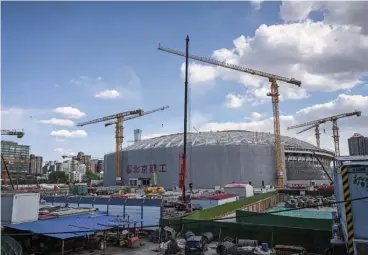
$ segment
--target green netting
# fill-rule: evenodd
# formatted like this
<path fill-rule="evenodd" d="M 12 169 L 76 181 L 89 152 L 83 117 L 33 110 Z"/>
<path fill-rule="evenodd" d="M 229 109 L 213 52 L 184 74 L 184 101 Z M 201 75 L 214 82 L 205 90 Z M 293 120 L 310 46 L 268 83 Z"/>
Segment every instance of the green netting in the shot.
<path fill-rule="evenodd" d="M 258 195 L 242 199 L 229 203 L 228 203 L 214 207 L 198 211 L 191 215 L 184 218 L 189 220 L 191 219 L 194 220 L 194 219 L 199 220 L 207 220 L 211 219 L 220 218 L 229 214 L 234 213 L 238 209 L 240 209 L 252 204 L 258 201 L 277 195 L 277 194 L 276 190 L 275 192 L 271 192 Z"/>
<path fill-rule="evenodd" d="M 314 230 L 323 230 L 330 231 L 332 224 L 332 219 L 324 219 L 302 218 L 294 217 L 278 215 L 269 214 L 265 214 L 253 212 L 237 210 L 236 212 L 237 222 L 238 223 L 273 226 L 293 228 L 309 229 Z"/>

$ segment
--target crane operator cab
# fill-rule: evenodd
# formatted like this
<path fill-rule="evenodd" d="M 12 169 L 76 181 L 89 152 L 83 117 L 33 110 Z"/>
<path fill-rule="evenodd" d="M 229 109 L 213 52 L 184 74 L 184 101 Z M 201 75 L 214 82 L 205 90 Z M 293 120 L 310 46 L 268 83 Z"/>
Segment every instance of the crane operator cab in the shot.
<path fill-rule="evenodd" d="M 333 212 L 333 222 L 332 229 L 331 248 L 327 249 L 325 254 L 338 254 L 359 255 L 368 254 L 368 168 L 368 156 L 342 156 L 334 158 L 337 164 L 334 170 L 334 191 L 337 203 L 336 202 L 337 212 Z"/>

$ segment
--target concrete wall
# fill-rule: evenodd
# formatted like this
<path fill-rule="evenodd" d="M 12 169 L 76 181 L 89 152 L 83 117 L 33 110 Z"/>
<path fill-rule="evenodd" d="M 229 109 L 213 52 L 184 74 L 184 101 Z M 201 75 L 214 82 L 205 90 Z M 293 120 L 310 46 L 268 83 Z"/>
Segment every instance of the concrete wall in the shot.
<path fill-rule="evenodd" d="M 218 185 L 224 185 L 236 181 L 252 181 L 252 185 L 256 187 L 260 187 L 263 180 L 266 184 L 275 185 L 276 174 L 275 165 L 275 154 L 273 146 L 256 144 L 250 144 L 248 145 L 238 145 L 218 146 L 214 145 L 193 147 L 188 149 L 188 172 L 187 179 L 189 184 L 192 181 L 194 188 L 213 188 Z M 179 171 L 180 161 L 179 156 L 182 151 L 182 147 L 169 147 L 167 148 L 153 148 L 131 151 L 124 151 L 123 174 L 124 184 L 128 185 L 129 178 L 133 178 L 144 177 L 153 180 L 149 165 L 157 164 L 157 178 L 158 184 L 168 188 L 179 186 Z M 105 155 L 104 186 L 111 186 L 115 185 L 116 176 L 115 163 L 115 153 Z M 135 166 L 138 166 L 140 173 L 134 173 Z M 128 174 L 127 170 L 128 165 L 132 169 L 132 173 Z M 160 164 L 165 164 L 164 169 L 162 173 Z M 146 169 L 147 173 L 142 173 L 142 166 Z"/>

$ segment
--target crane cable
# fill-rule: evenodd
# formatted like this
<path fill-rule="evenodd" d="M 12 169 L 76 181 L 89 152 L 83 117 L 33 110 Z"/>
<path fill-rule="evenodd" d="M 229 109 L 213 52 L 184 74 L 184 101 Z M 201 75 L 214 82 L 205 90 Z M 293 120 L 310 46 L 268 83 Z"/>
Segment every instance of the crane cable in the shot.
<path fill-rule="evenodd" d="M 191 140 L 189 156 L 190 157 L 189 162 L 189 170 L 188 168 L 189 176 L 189 183 L 191 183 L 193 182 L 192 175 L 192 149 L 193 141 L 194 137 L 191 131 L 192 130 L 191 121 L 191 114 L 192 96 L 192 92 L 190 82 L 188 82 L 188 118 L 189 132 L 191 135 Z M 188 69 L 190 69 L 190 65 L 188 65 Z"/>

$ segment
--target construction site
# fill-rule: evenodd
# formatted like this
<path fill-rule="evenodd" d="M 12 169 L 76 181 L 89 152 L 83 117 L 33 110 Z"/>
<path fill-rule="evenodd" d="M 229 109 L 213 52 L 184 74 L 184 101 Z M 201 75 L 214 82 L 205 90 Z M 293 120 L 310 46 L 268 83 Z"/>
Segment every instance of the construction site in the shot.
<path fill-rule="evenodd" d="M 3 186 L 2 196 L 2 254 L 230 254 L 327 254 L 337 254 L 361 255 L 368 254 L 368 234 L 366 210 L 367 189 L 362 189 L 368 170 L 368 157 L 344 157 L 340 155 L 338 119 L 362 116 L 360 111 L 344 113 L 289 127 L 293 129 L 303 128 L 299 133 L 315 129 L 316 145 L 283 135 L 280 131 L 279 92 L 279 83 L 288 83 L 298 87 L 302 86 L 302 81 L 194 55 L 189 53 L 189 36 L 187 36 L 185 53 L 159 45 L 158 51 L 185 58 L 185 91 L 184 98 L 183 133 L 141 140 L 141 130 L 135 130 L 135 143 L 123 149 L 124 127 L 126 121 L 170 109 L 166 106 L 151 110 L 134 109 L 76 124 L 80 127 L 96 124 L 107 127 L 115 125 L 115 152 L 104 155 L 104 187 L 72 188 L 73 184 L 66 186 L 62 192 L 58 187 L 47 194 L 39 185 L 34 189 L 21 192 L 15 188 L 12 175 L 7 167 L 17 160 L 2 156 Z M 188 133 L 188 59 L 268 79 L 270 83 L 270 91 L 267 95 L 272 99 L 274 134 L 241 130 Z M 321 149 L 320 126 L 328 122 L 332 123 L 334 151 Z M 13 135 L 21 139 L 28 131 L 2 130 L 2 135 Z"/>

